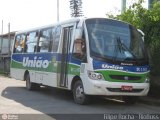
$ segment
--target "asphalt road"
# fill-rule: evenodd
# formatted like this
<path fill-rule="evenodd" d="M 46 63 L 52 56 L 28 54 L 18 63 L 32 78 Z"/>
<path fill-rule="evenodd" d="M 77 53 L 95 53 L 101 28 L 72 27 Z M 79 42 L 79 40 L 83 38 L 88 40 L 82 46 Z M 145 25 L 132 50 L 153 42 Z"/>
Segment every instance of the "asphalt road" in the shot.
<path fill-rule="evenodd" d="M 66 90 L 54 89 L 43 87 L 38 91 L 30 91 L 26 90 L 25 86 L 25 82 L 6 77 L 0 76 L 0 95 L 1 93 L 0 100 L 0 114 L 15 115 L 20 114 L 22 117 L 23 113 L 24 115 L 28 114 L 27 118 L 31 116 L 29 114 L 35 115 L 33 116 L 40 114 L 45 116 L 38 116 L 42 119 L 58 118 L 63 120 L 65 117 L 62 118 L 58 116 L 60 116 L 63 114 L 67 114 L 69 118 L 68 120 L 74 119 L 73 115 L 78 114 L 86 114 L 94 116 L 96 114 L 100 114 L 103 119 L 105 114 L 139 114 L 143 115 L 150 114 L 155 114 L 160 113 L 160 107 L 158 106 L 153 106 L 140 103 L 134 104 L 136 105 L 129 106 L 123 103 L 123 101 L 120 101 L 113 99 L 94 97 L 92 99 L 92 103 L 88 105 L 81 105 L 75 104 L 73 100 L 72 93 Z M 15 116 L 9 116 L 12 117 L 17 117 Z M 79 119 L 84 119 L 79 117 Z"/>

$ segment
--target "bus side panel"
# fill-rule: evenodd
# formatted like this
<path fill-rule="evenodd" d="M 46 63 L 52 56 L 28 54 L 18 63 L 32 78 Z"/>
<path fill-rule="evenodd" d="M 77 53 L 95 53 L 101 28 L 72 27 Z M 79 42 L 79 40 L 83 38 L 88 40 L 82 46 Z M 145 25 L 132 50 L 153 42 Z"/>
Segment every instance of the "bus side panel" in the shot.
<path fill-rule="evenodd" d="M 24 69 L 18 65 L 22 64 L 17 60 L 22 58 L 22 54 L 12 54 L 10 68 L 10 73 L 11 77 L 12 77 L 19 80 L 24 80 L 24 77 L 25 69 Z"/>
<path fill-rule="evenodd" d="M 24 80 L 24 74 L 25 70 L 23 69 L 14 68 L 10 68 L 10 72 L 11 70 L 10 75 L 11 77 L 16 79 L 19 80 Z"/>
<path fill-rule="evenodd" d="M 33 82 L 50 86 L 52 86 L 56 87 L 57 85 L 57 70 L 58 58 L 58 54 L 56 53 L 39 53 L 35 54 L 14 54 L 12 55 L 11 72 L 11 76 L 18 79 L 23 79 L 24 74 L 26 70 L 28 70 L 30 75 L 30 79 L 32 83 Z"/>
<path fill-rule="evenodd" d="M 30 80 L 33 82 L 48 86 L 53 87 L 57 87 L 57 79 L 56 81 L 57 77 L 56 79 L 57 73 L 42 72 L 35 72 L 35 78 L 32 79 L 34 80 Z"/>

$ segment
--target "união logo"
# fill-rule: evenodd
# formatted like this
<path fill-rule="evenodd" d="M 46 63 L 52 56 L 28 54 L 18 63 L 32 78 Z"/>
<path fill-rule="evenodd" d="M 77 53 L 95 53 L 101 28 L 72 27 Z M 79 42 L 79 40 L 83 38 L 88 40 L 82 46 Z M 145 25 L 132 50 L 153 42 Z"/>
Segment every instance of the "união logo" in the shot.
<path fill-rule="evenodd" d="M 23 66 L 25 67 L 29 67 L 42 68 L 47 68 L 49 65 L 49 61 L 47 60 L 42 60 L 42 57 L 37 57 L 35 56 L 33 60 L 29 59 L 29 57 L 24 57 L 23 60 Z"/>
<path fill-rule="evenodd" d="M 123 70 L 124 68 L 120 66 L 114 65 L 102 64 L 102 68 L 107 69 L 112 69 L 119 70 Z"/>

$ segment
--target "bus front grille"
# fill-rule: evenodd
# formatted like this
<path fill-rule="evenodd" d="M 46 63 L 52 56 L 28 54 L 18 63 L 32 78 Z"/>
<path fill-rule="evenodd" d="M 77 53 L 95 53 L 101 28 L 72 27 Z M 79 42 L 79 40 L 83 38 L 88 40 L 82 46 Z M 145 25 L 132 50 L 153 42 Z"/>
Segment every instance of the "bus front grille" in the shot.
<path fill-rule="evenodd" d="M 108 76 L 112 79 L 121 80 L 140 80 L 142 78 L 139 76 L 133 76 L 119 75 L 110 75 Z"/>

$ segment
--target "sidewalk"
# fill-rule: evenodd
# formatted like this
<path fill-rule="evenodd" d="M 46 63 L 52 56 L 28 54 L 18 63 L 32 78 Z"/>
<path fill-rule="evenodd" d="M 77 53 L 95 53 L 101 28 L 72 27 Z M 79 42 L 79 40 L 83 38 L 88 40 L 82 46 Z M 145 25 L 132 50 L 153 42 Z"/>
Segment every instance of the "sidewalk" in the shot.
<path fill-rule="evenodd" d="M 160 106 L 160 98 L 156 98 L 148 96 L 143 96 L 145 97 L 140 97 L 139 100 L 140 103 L 148 104 L 149 105 Z"/>

